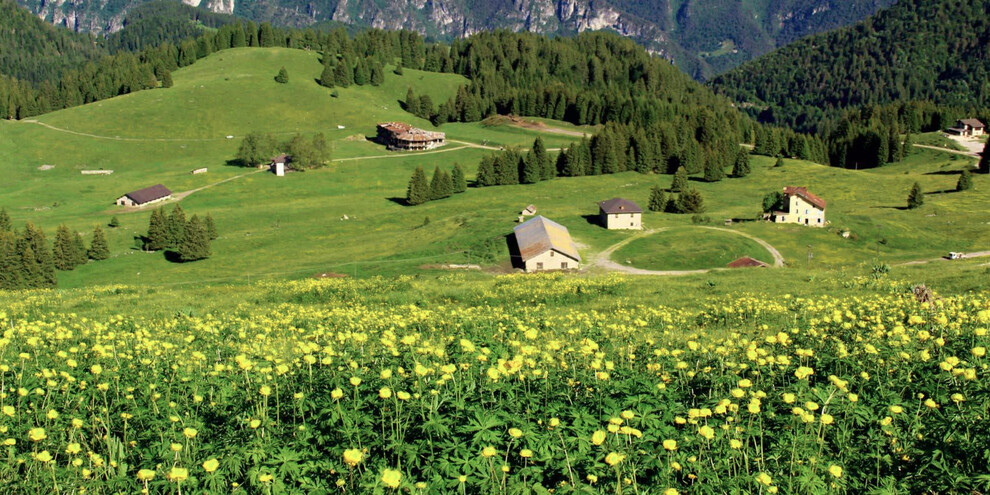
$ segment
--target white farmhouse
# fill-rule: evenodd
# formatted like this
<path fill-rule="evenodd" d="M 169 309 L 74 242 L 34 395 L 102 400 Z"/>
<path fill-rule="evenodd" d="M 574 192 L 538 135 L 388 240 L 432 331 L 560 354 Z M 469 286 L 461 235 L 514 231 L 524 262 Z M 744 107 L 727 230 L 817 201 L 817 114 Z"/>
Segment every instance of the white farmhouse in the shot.
<path fill-rule="evenodd" d="M 542 216 L 537 216 L 513 228 L 518 247 L 520 260 L 527 272 L 550 270 L 557 270 L 578 269 L 581 260 L 575 245 L 570 236 L 567 228 Z"/>
<path fill-rule="evenodd" d="M 787 211 L 773 211 L 772 220 L 776 223 L 794 223 L 802 225 L 817 227 L 824 227 L 826 223 L 825 218 L 826 201 L 811 193 L 804 187 L 795 187 L 789 186 L 784 188 L 784 194 L 787 207 Z"/>
<path fill-rule="evenodd" d="M 642 229 L 642 214 L 643 210 L 635 203 L 629 200 L 618 198 L 615 198 L 599 203 L 601 225 L 609 230 L 620 229 L 633 229 L 638 230 Z"/>

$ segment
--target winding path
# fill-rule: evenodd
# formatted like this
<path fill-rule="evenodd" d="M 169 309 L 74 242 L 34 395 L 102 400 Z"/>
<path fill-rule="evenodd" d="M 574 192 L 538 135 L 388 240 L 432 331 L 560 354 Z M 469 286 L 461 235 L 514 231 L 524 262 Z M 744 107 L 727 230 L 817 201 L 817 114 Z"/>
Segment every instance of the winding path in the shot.
<path fill-rule="evenodd" d="M 635 240 L 667 230 L 670 228 L 660 228 L 648 230 L 619 242 L 598 253 L 591 261 L 590 267 L 598 267 L 611 271 L 635 275 L 675 276 L 707 273 L 713 271 L 720 271 L 729 269 L 724 267 L 690 270 L 649 270 L 623 265 L 610 259 L 614 252 Z M 764 240 L 753 235 L 735 230 L 717 227 L 700 227 L 707 229 L 731 233 L 745 237 L 756 242 L 766 249 L 772 256 L 774 260 L 773 267 L 782 267 L 784 263 L 784 258 L 777 249 Z"/>
<path fill-rule="evenodd" d="M 971 157 L 979 158 L 980 154 L 976 152 L 955 150 L 931 145 L 913 144 L 914 147 L 935 150 L 949 153 Z"/>

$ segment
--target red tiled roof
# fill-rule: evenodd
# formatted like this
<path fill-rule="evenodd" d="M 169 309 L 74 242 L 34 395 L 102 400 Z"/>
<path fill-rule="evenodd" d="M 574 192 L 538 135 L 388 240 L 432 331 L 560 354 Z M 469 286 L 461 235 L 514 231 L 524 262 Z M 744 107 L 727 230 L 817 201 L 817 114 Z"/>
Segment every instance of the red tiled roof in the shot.
<path fill-rule="evenodd" d="M 787 196 L 797 195 L 809 203 L 823 210 L 826 209 L 826 201 L 823 199 L 809 192 L 806 187 L 798 187 L 788 186 L 784 188 L 784 194 Z"/>

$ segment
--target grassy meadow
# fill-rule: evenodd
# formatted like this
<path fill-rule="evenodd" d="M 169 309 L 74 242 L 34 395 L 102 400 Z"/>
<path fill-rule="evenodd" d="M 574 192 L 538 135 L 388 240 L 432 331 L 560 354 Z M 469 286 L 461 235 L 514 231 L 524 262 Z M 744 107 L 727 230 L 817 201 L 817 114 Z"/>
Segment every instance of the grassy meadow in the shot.
<path fill-rule="evenodd" d="M 477 262 L 501 272 L 510 267 L 504 237 L 512 229 L 519 211 L 528 204 L 569 228 L 586 259 L 635 233 L 606 231 L 595 224 L 598 201 L 620 195 L 645 205 L 652 185 L 668 186 L 671 178 L 630 172 L 608 176 L 564 178 L 532 185 L 471 188 L 463 194 L 411 208 L 402 204 L 410 174 L 420 165 L 427 171 L 460 163 L 472 179 L 479 159 L 491 151 L 468 145 L 528 147 L 541 134 L 549 148 L 559 148 L 579 139 L 577 135 L 479 123 L 443 125 L 451 143 L 432 153 L 391 153 L 366 139 L 380 120 L 400 120 L 429 128 L 429 123 L 405 113 L 398 104 L 409 87 L 441 103 L 466 81 L 459 76 L 406 70 L 402 77 L 387 70 L 384 85 L 338 88 L 339 97 L 314 82 L 321 69 L 317 53 L 285 49 L 234 49 L 220 52 L 174 73 L 175 87 L 138 93 L 41 116 L 34 122 L 0 122 L 0 153 L 11 158 L 0 164 L 6 180 L 0 183 L 0 201 L 18 225 L 31 220 L 52 235 L 61 222 L 84 233 L 117 215 L 122 226 L 108 230 L 112 259 L 60 273 L 60 288 L 120 283 L 166 287 L 249 282 L 261 278 L 297 278 L 327 271 L 359 276 L 429 273 L 425 266 L 445 262 Z M 905 161 L 875 170 L 849 171 L 792 160 L 775 169 L 771 158 L 753 156 L 751 176 L 712 183 L 692 179 L 691 184 L 702 192 L 712 225 L 730 217 L 737 221 L 730 227 L 763 238 L 783 253 L 790 270 L 869 270 L 878 256 L 890 264 L 942 256 L 948 251 L 974 251 L 989 247 L 990 181 L 977 175 L 972 192 L 952 192 L 959 170 L 972 165 L 972 158 L 918 148 Z M 187 215 L 212 213 L 221 231 L 209 260 L 177 265 L 136 248 L 135 237 L 146 231 L 150 211 L 128 212 L 111 204 L 119 195 L 160 182 L 178 193 L 216 184 L 181 201 Z M 278 177 L 229 165 L 244 134 L 254 130 L 280 135 L 325 133 L 332 143 L 334 163 L 326 169 Z M 725 266 L 720 254 L 729 244 L 743 242 L 694 228 L 689 215 L 647 213 L 643 221 L 647 228 L 673 228 L 629 247 L 637 256 L 616 255 L 617 261 L 642 257 L 642 267 L 669 266 L 690 241 L 696 248 L 687 267 Z M 804 185 L 828 201 L 829 229 L 812 229 L 755 222 L 763 195 L 787 185 Z M 916 180 L 930 193 L 922 209 L 905 211 L 907 191 Z M 595 129 L 536 119 L 553 128 L 590 133 Z M 282 65 L 287 68 L 291 81 L 283 86 L 272 79 Z M 80 169 L 114 169 L 111 176 L 81 176 Z M 208 174 L 192 176 L 190 170 L 208 166 Z"/>

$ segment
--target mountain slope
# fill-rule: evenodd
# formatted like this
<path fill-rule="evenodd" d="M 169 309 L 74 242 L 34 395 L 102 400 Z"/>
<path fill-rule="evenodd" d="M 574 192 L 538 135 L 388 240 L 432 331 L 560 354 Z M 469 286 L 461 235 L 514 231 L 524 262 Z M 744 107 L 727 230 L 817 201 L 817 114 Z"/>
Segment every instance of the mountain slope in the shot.
<path fill-rule="evenodd" d="M 804 39 L 740 67 L 715 79 L 712 84 L 715 90 L 749 107 L 761 109 L 762 120 L 809 128 L 813 127 L 824 117 L 836 116 L 842 108 L 870 104 L 881 104 L 899 100 L 930 100 L 942 105 L 963 106 L 987 106 L 990 100 L 990 58 L 986 55 L 990 38 L 990 22 L 986 14 L 990 1 L 936 0 L 905 0 L 852 27 Z"/>
<path fill-rule="evenodd" d="M 0 0 L 0 75 L 6 75 L 34 83 L 58 78 L 68 68 L 77 67 L 83 63 L 96 59 L 105 54 L 90 36 L 74 33 L 48 25 L 17 6 L 13 0 Z"/>
<path fill-rule="evenodd" d="M 847 25 L 891 4 L 894 0 L 661 0 L 651 2 L 632 0 L 398 0 L 387 2 L 371 0 L 265 0 L 238 3 L 234 0 L 182 0 L 186 3 L 221 13 L 231 13 L 256 20 L 298 27 L 329 21 L 388 29 L 411 29 L 433 38 L 449 40 L 476 32 L 503 29 L 558 35 L 566 35 L 589 30 L 609 29 L 631 38 L 672 60 L 690 75 L 704 79 L 805 35 Z M 79 31 L 114 32 L 122 28 L 127 11 L 148 0 L 80 0 L 73 2 L 53 2 L 46 0 L 17 0 L 47 21 Z"/>

